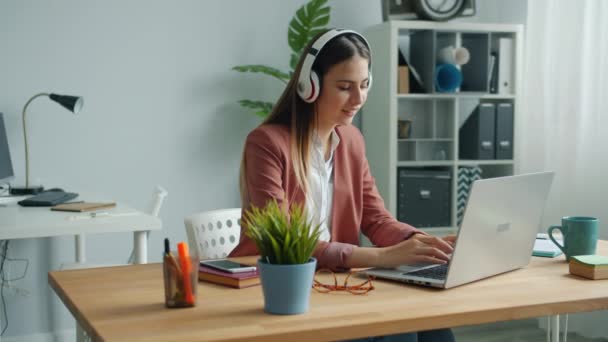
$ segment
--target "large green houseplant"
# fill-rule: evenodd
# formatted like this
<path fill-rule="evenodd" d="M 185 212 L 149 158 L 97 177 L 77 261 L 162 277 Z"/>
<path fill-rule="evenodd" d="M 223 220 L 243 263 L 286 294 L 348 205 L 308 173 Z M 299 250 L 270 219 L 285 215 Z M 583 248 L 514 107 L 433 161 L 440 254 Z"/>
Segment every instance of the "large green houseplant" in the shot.
<path fill-rule="evenodd" d="M 258 265 L 264 297 L 264 307 L 266 312 L 276 314 L 296 314 L 306 312 L 309 306 L 310 293 L 316 266 L 316 259 L 312 257 L 321 233 L 320 225 L 314 226 L 307 218 L 306 212 L 300 205 L 294 204 L 288 213 L 282 210 L 275 200 L 270 200 L 264 208 L 254 207 L 246 213 L 245 218 L 246 227 L 245 234 L 254 241 L 260 254 Z"/>
<path fill-rule="evenodd" d="M 290 22 L 287 34 L 288 42 L 291 49 L 290 66 L 290 70 L 286 72 L 276 68 L 258 64 L 236 66 L 232 69 L 241 72 L 262 73 L 287 84 L 296 67 L 300 55 L 303 49 L 310 40 L 316 35 L 324 30 L 329 22 L 330 18 L 330 8 L 327 4 L 327 0 L 311 0 L 298 9 Z M 254 110 L 255 114 L 263 118 L 270 114 L 274 102 L 245 99 L 237 101 L 244 107 Z"/>

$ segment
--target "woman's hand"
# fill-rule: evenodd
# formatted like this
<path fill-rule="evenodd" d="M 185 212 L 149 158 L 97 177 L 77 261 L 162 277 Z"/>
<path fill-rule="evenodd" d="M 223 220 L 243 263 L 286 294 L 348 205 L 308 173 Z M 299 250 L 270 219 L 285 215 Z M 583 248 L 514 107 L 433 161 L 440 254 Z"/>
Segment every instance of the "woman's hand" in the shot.
<path fill-rule="evenodd" d="M 453 250 L 453 245 L 457 236 L 448 236 L 441 238 L 425 234 L 417 233 L 408 239 L 403 241 L 398 244 L 388 247 L 382 248 L 378 256 L 378 267 L 394 267 L 405 264 L 430 263 L 439 264 L 443 264 L 447 263 Z"/>

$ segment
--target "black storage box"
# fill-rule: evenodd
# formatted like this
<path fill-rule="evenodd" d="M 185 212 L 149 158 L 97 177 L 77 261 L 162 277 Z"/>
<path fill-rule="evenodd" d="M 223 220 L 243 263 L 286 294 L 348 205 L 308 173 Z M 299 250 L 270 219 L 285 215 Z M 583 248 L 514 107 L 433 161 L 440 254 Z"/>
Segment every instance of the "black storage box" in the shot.
<path fill-rule="evenodd" d="M 442 170 L 418 168 L 407 168 L 403 167 L 398 169 L 397 212 L 397 220 L 407 223 L 416 227 L 444 227 L 451 226 L 451 184 L 452 172 L 449 170 Z"/>

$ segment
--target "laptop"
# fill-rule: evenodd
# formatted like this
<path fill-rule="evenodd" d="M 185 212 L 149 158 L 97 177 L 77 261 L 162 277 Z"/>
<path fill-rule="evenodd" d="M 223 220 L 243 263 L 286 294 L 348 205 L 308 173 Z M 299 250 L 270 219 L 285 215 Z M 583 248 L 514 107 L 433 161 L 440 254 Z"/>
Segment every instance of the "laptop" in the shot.
<path fill-rule="evenodd" d="M 462 222 L 450 261 L 446 264 L 403 265 L 392 269 L 374 268 L 361 272 L 367 275 L 409 283 L 446 289 L 524 267 L 529 263 L 545 204 L 554 175 L 553 171 L 484 179 L 475 181 L 472 186 Z"/>

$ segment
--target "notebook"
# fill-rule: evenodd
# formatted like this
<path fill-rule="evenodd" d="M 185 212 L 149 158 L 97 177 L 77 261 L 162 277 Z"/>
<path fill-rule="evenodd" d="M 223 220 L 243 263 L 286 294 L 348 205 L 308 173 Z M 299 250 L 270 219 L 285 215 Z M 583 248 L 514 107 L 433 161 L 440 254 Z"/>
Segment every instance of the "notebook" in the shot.
<path fill-rule="evenodd" d="M 534 246 L 532 255 L 542 257 L 555 257 L 561 255 L 562 251 L 550 240 L 542 237 L 537 237 Z M 563 245 L 563 241 L 556 239 L 558 243 Z"/>
<path fill-rule="evenodd" d="M 66 203 L 53 206 L 51 210 L 57 211 L 80 212 L 92 211 L 95 210 L 115 207 L 117 203 L 111 202 L 104 203 L 88 202 L 74 202 L 72 203 Z"/>
<path fill-rule="evenodd" d="M 203 265 L 199 265 L 199 280 L 237 288 L 242 288 L 254 286 L 260 284 L 259 272 L 257 270 L 252 272 L 245 272 L 235 273 L 223 272 Z"/>
<path fill-rule="evenodd" d="M 423 265 L 403 265 L 393 269 L 372 268 L 361 273 L 387 279 L 440 288 L 449 288 L 517 269 L 526 266 L 531 259 L 533 247 L 550 187 L 554 176 L 553 172 L 537 173 L 477 180 L 473 183 L 466 209 L 450 262 L 446 265 L 429 264 Z"/>

